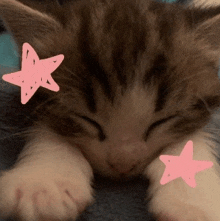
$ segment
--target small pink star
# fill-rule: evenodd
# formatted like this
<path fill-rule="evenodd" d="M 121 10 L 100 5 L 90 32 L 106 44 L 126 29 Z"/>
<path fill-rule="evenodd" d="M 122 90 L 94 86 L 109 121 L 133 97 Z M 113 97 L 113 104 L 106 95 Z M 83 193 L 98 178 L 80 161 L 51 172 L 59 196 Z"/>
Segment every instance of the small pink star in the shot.
<path fill-rule="evenodd" d="M 3 80 L 13 84 L 21 87 L 21 103 L 25 105 L 34 94 L 40 86 L 56 92 L 59 91 L 59 87 L 56 83 L 52 78 L 51 75 L 58 67 L 62 62 L 64 58 L 64 55 L 59 55 L 49 58 L 40 60 L 36 52 L 30 44 L 24 42 L 22 50 L 22 58 L 21 71 L 15 72 L 10 74 L 6 74 L 2 76 Z"/>
<path fill-rule="evenodd" d="M 163 185 L 177 178 L 182 177 L 182 178 L 189 186 L 194 188 L 196 187 L 195 174 L 199 172 L 212 167 L 213 163 L 210 161 L 199 161 L 193 160 L 193 143 L 192 141 L 188 141 L 180 155 L 181 156 L 162 155 L 158 158 L 166 165 L 166 168 L 162 177 L 159 184 Z"/>

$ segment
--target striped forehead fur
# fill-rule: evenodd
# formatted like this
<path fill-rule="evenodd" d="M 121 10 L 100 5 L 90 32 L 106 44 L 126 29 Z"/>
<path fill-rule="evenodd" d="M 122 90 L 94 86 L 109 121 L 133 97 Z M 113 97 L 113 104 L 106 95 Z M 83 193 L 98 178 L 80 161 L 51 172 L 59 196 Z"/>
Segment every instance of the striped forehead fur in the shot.
<path fill-rule="evenodd" d="M 55 96 L 53 105 L 48 103 L 47 108 L 58 117 L 65 116 L 59 112 L 69 113 L 70 109 L 77 107 L 73 103 L 81 105 L 82 100 L 86 101 L 87 107 L 91 113 L 98 113 L 98 100 L 104 97 L 112 106 L 119 97 L 127 96 L 128 92 L 135 85 L 139 85 L 144 96 L 153 91 L 157 92 L 154 98 L 154 112 L 162 112 L 192 110 L 192 106 L 202 113 L 210 104 L 213 108 L 219 106 L 219 87 L 217 73 L 216 55 L 202 39 L 198 39 L 194 34 L 195 26 L 208 18 L 220 13 L 220 6 L 212 14 L 209 10 L 199 11 L 195 9 L 186 9 L 178 5 L 158 3 L 151 1 L 136 0 L 108 1 L 91 0 L 87 1 L 72 2 L 63 5 L 58 14 L 51 12 L 54 18 L 60 20 L 59 15 L 62 15 L 61 29 L 57 30 L 56 35 L 44 37 L 41 41 L 35 39 L 39 46 L 38 50 L 41 57 L 49 57 L 43 52 L 54 53 L 63 53 L 65 58 L 59 70 L 53 74 L 55 80 L 60 86 L 60 92 Z"/>
<path fill-rule="evenodd" d="M 80 75 L 83 76 L 84 91 L 90 103 L 91 110 L 95 110 L 95 103 L 93 97 L 92 79 L 96 79 L 102 86 L 106 97 L 113 101 L 115 96 L 114 86 L 118 84 L 122 86 L 124 90 L 135 81 L 143 78 L 143 84 L 148 83 L 156 79 L 164 79 L 164 81 L 156 82 L 160 85 L 158 94 L 164 94 L 162 102 L 158 96 L 157 106 L 156 110 L 161 110 L 164 102 L 169 91 L 162 88 L 169 88 L 168 79 L 165 72 L 169 71 L 168 75 L 172 76 L 172 72 L 178 72 L 180 68 L 183 73 L 186 65 L 192 58 L 196 60 L 196 54 L 200 55 L 201 51 L 196 48 L 190 38 L 186 37 L 191 31 L 183 10 L 175 9 L 179 11 L 177 20 L 177 14 L 173 7 L 166 6 L 167 10 L 163 9 L 160 4 L 155 3 L 151 3 L 148 9 L 150 13 L 141 14 L 139 4 L 121 1 L 123 2 L 112 4 L 110 3 L 104 6 L 100 2 L 100 6 L 91 10 L 89 5 L 82 8 L 80 15 L 80 25 L 77 38 L 73 40 L 77 42 L 78 53 L 80 54 L 80 60 L 84 70 L 80 70 Z M 192 42 L 189 51 L 185 50 L 185 54 L 181 56 L 184 45 L 184 43 Z M 177 45 L 181 40 L 183 43 L 183 47 L 179 47 L 175 45 L 175 40 Z M 180 79 L 187 78 L 187 72 L 180 76 Z M 99 31 L 96 30 L 99 26 Z M 179 37 L 179 42 L 176 41 Z M 145 67 L 138 67 L 141 65 Z"/>

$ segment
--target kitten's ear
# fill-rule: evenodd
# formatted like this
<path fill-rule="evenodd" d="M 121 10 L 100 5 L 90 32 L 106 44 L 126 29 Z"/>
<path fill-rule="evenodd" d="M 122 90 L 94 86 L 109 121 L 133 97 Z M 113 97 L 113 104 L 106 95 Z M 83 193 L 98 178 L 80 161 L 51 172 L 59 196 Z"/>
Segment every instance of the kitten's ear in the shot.
<path fill-rule="evenodd" d="M 220 14 L 212 18 L 207 20 L 197 27 L 196 32 L 197 36 L 204 39 L 211 45 L 213 49 L 218 50 L 220 51 Z"/>
<path fill-rule="evenodd" d="M 62 27 L 60 23 L 54 18 L 48 14 L 38 11 L 36 8 L 34 9 L 18 1 L 14 0 L 0 0 L 0 17 L 2 18 L 5 25 L 8 31 L 12 33 L 20 51 L 22 47 L 23 43 L 28 42 L 38 51 L 38 47 L 40 47 L 39 50 L 42 50 L 43 46 L 48 43 L 48 39 L 53 39 L 52 36 L 54 36 L 61 31 Z"/>

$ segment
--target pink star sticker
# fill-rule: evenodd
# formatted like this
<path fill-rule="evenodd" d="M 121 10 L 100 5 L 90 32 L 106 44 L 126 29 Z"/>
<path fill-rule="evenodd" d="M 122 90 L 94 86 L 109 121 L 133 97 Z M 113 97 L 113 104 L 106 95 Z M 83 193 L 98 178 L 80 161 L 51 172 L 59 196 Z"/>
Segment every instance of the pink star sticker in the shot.
<path fill-rule="evenodd" d="M 2 75 L 2 79 L 10 83 L 21 87 L 21 103 L 25 105 L 34 94 L 40 86 L 56 92 L 59 91 L 59 87 L 56 83 L 52 78 L 51 75 L 58 67 L 62 62 L 64 58 L 64 55 L 59 55 L 49 58 L 40 60 L 36 52 L 30 44 L 24 43 L 23 45 L 21 71 L 16 72 L 9 74 Z"/>
<path fill-rule="evenodd" d="M 212 167 L 213 165 L 214 164 L 210 161 L 199 161 L 193 160 L 193 143 L 192 141 L 188 141 L 180 155 L 181 156 L 162 155 L 159 157 L 162 162 L 166 165 L 166 168 L 162 177 L 159 184 L 163 185 L 177 178 L 182 177 L 182 178 L 190 187 L 194 188 L 196 187 L 195 174 L 199 172 Z"/>

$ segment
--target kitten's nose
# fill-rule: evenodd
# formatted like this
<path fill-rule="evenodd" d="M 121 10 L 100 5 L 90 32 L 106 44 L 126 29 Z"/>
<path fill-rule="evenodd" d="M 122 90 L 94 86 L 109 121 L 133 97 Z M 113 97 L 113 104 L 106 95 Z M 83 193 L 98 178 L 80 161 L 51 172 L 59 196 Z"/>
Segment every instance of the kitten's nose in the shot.
<path fill-rule="evenodd" d="M 116 165 L 109 163 L 109 164 L 111 168 L 112 169 L 117 172 L 121 173 L 126 174 L 132 171 L 136 166 L 136 164 L 133 164 L 132 166 L 132 164 L 128 166 L 129 165 L 124 166 L 126 165 Z"/>

